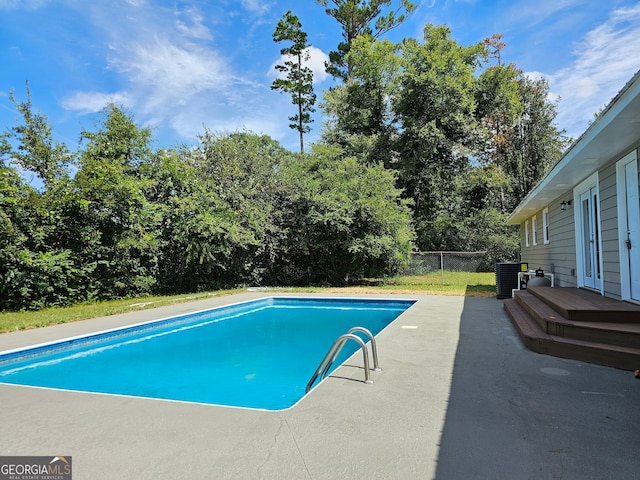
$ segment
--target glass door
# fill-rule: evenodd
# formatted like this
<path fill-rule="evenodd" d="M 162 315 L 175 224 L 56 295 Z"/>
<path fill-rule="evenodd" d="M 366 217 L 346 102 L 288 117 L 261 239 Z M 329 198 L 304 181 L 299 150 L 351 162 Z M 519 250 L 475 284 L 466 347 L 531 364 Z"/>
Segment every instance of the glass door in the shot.
<path fill-rule="evenodd" d="M 621 287 L 621 296 L 623 300 L 630 299 L 640 301 L 640 193 L 637 155 L 633 152 L 617 163 L 618 209 Z"/>
<path fill-rule="evenodd" d="M 579 217 L 580 227 L 578 230 L 581 236 L 581 279 L 580 283 L 584 286 L 596 289 L 601 289 L 600 248 L 600 244 L 598 224 L 599 219 L 598 204 L 598 195 L 596 187 L 594 186 L 580 194 L 579 198 L 580 202 Z"/>

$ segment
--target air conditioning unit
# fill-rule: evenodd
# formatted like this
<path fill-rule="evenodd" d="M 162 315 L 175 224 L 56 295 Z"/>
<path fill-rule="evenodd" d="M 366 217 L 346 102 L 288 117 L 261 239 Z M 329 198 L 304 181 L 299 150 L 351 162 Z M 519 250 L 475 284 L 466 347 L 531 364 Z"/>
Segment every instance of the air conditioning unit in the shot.
<path fill-rule="evenodd" d="M 495 267 L 496 276 L 497 298 L 500 299 L 512 298 L 512 290 L 518 288 L 518 274 L 522 269 L 526 270 L 528 267 L 526 263 L 517 262 L 512 262 L 510 263 L 496 263 L 496 269 Z"/>

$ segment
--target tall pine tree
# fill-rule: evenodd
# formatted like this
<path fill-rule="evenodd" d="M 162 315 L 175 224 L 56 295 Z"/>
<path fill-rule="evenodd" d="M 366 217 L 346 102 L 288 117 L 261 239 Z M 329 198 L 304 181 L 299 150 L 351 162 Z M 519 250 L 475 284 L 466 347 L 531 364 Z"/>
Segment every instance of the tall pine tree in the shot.
<path fill-rule="evenodd" d="M 389 31 L 403 23 L 407 16 L 418 7 L 408 0 L 399 0 L 397 5 L 391 0 L 316 0 L 317 3 L 325 7 L 325 12 L 336 20 L 342 28 L 343 41 L 338 44 L 337 51 L 330 52 L 329 61 L 326 65 L 326 71 L 336 78 L 345 81 L 352 79 L 354 64 L 348 59 L 348 54 L 351 50 L 354 40 L 360 35 L 370 35 L 373 39 L 377 39 Z M 386 14 L 382 10 L 386 7 L 390 9 Z"/>
<path fill-rule="evenodd" d="M 313 90 L 313 72 L 305 64 L 309 59 L 309 46 L 307 42 L 307 35 L 303 30 L 298 17 L 287 11 L 277 25 L 273 35 L 274 41 L 279 43 L 285 41 L 292 42 L 291 46 L 281 49 L 280 52 L 284 59 L 284 64 L 275 65 L 276 70 L 284 75 L 284 78 L 277 78 L 270 88 L 291 94 L 293 104 L 298 106 L 298 113 L 290 117 L 290 128 L 299 131 L 300 143 L 300 152 L 304 154 L 304 134 L 310 131 L 309 124 L 313 122 L 311 115 L 315 110 L 313 106 L 316 100 L 316 96 Z"/>

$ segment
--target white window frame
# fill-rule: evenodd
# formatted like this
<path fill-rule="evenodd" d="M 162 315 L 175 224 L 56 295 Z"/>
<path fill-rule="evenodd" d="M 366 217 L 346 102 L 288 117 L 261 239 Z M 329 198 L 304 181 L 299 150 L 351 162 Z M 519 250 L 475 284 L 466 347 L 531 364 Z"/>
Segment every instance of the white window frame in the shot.
<path fill-rule="evenodd" d="M 537 246 L 537 216 L 534 215 L 531 220 L 532 228 L 532 242 L 533 246 Z"/>
<path fill-rule="evenodd" d="M 549 226 L 549 211 L 548 207 L 542 211 L 543 229 L 543 242 L 545 245 L 550 243 Z"/>
<path fill-rule="evenodd" d="M 525 223 L 525 246 L 528 247 L 530 246 L 529 227 L 529 220 L 526 220 Z"/>

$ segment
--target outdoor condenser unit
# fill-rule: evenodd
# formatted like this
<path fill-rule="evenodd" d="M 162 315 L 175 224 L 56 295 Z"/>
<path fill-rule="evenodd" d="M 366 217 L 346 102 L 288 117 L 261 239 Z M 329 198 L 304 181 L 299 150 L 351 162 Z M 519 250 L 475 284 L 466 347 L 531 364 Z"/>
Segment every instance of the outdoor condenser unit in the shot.
<path fill-rule="evenodd" d="M 518 288 L 518 273 L 524 267 L 525 271 L 527 264 L 519 263 L 496 263 L 496 276 L 497 298 L 502 299 L 511 298 L 512 294 L 512 290 Z"/>

